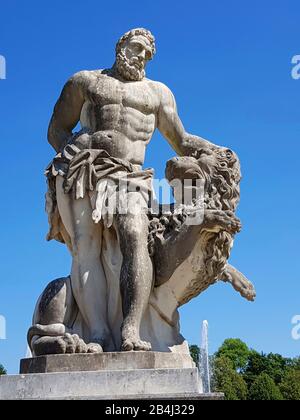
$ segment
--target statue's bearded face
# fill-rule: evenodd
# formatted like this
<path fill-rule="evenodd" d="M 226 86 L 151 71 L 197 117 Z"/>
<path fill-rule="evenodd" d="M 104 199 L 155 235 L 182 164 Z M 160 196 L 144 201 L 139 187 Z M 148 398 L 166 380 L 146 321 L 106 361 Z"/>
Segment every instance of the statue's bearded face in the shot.
<path fill-rule="evenodd" d="M 126 80 L 133 81 L 141 81 L 145 76 L 145 68 L 148 61 L 152 59 L 152 51 L 150 43 L 148 39 L 143 36 L 139 35 L 128 39 L 117 55 L 116 59 L 116 63 L 118 71 L 122 77 Z"/>

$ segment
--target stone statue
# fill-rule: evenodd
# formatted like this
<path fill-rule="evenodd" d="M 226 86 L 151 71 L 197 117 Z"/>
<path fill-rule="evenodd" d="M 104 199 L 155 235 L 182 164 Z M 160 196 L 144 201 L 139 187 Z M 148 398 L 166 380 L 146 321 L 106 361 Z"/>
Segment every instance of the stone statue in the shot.
<path fill-rule="evenodd" d="M 116 61 L 110 70 L 80 71 L 67 82 L 55 107 L 48 131 L 48 140 L 57 153 L 46 172 L 48 182 L 47 205 L 50 227 L 48 239 L 55 239 L 66 244 L 72 256 L 71 276 L 52 281 L 39 298 L 28 335 L 28 341 L 34 355 L 73 353 L 96 353 L 104 351 L 167 351 L 188 353 L 188 345 L 179 330 L 178 308 L 219 280 L 228 282 L 248 300 L 254 300 L 255 292 L 251 283 L 238 271 L 227 263 L 235 234 L 240 231 L 241 225 L 235 214 L 239 198 L 240 166 L 236 154 L 227 148 L 219 147 L 199 137 L 187 133 L 177 113 L 175 100 L 171 92 L 164 84 L 145 78 L 145 67 L 155 54 L 155 39 L 149 31 L 140 28 L 131 30 L 121 37 L 116 46 Z M 155 211 L 148 206 L 152 190 L 153 170 L 143 168 L 146 148 L 156 128 L 160 131 L 174 149 L 178 156 L 167 162 L 166 177 L 172 186 L 174 180 L 179 180 L 182 194 L 190 191 L 197 179 L 203 187 L 203 194 L 194 194 L 188 205 L 177 202 L 167 212 L 162 205 Z M 190 218 L 199 213 L 203 214 L 198 223 L 189 223 Z M 71 131 L 81 122 L 81 130 L 75 134 Z M 120 203 L 126 201 L 126 211 L 120 211 Z M 189 186 L 185 188 L 185 179 L 190 180 Z M 180 196 L 174 191 L 175 200 Z"/>

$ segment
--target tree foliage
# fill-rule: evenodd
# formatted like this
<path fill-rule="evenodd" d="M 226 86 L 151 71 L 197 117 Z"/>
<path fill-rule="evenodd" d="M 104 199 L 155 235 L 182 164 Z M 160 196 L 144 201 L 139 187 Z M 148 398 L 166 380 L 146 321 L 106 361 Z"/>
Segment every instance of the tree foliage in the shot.
<path fill-rule="evenodd" d="M 273 353 L 265 354 L 249 349 L 247 345 L 239 339 L 233 339 L 231 338 L 226 340 L 215 354 L 210 358 L 211 370 L 211 377 L 212 390 L 216 392 L 224 392 L 226 400 L 300 400 L 300 357 L 292 359 L 283 357 L 282 355 Z M 195 345 L 190 347 L 191 354 L 196 364 L 198 361 L 200 348 Z"/>
<path fill-rule="evenodd" d="M 283 400 L 283 397 L 278 387 L 275 383 L 273 379 L 266 373 L 261 373 L 255 380 L 251 386 L 249 390 L 249 400 Z"/>
<path fill-rule="evenodd" d="M 192 345 L 189 347 L 190 353 L 190 354 L 192 358 L 196 365 L 197 366 L 198 366 L 199 358 L 200 349 L 199 348 L 197 345 Z"/>
<path fill-rule="evenodd" d="M 213 373 L 213 390 L 216 392 L 224 392 L 226 400 L 247 400 L 247 386 L 244 380 L 240 374 L 234 369 L 234 366 L 231 360 L 224 356 L 220 356 L 215 358 L 213 365 L 214 366 Z"/>
<path fill-rule="evenodd" d="M 292 369 L 288 371 L 283 379 L 282 383 L 280 385 L 280 389 L 284 399 L 287 400 L 300 400 L 300 370 L 296 369 Z"/>
<path fill-rule="evenodd" d="M 4 367 L 2 367 L 4 366 L 0 364 L 0 375 L 5 375 L 7 373 Z"/>
<path fill-rule="evenodd" d="M 222 345 L 216 353 L 216 357 L 225 357 L 231 360 L 231 361 L 235 370 L 241 370 L 245 368 L 247 364 L 249 356 L 250 351 L 248 347 L 244 342 L 239 339 L 226 339 Z"/>
<path fill-rule="evenodd" d="M 265 373 L 272 378 L 274 382 L 278 385 L 283 379 L 288 369 L 292 362 L 291 359 L 284 358 L 284 357 L 278 354 L 272 354 L 274 353 L 267 354 L 259 353 L 255 351 L 251 351 L 249 355 L 248 362 L 246 367 L 243 372 L 244 378 L 250 387 L 254 381 L 260 374 Z"/>

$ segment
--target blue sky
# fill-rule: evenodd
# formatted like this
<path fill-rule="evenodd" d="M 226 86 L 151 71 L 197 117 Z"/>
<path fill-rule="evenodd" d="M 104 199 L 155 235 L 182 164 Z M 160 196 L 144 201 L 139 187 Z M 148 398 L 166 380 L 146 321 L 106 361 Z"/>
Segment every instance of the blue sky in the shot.
<path fill-rule="evenodd" d="M 259 351 L 277 352 L 290 356 L 300 355 L 300 342 L 291 338 L 291 318 L 300 313 L 299 242 L 300 225 L 299 218 L 300 194 L 299 190 L 300 80 L 291 78 L 292 56 L 300 54 L 299 33 L 300 4 L 297 0 L 247 1 L 158 1 L 102 2 L 94 0 L 1 1 L 0 55 L 5 56 L 7 64 L 7 80 L 0 80 L 0 138 L 2 146 L 1 162 L 0 241 L 0 312 L 7 320 L 7 340 L 0 340 L 0 360 L 11 373 L 17 372 L 19 360 L 26 353 L 26 336 L 36 299 L 47 283 L 55 278 L 69 274 L 70 258 L 65 248 L 59 243 L 46 243 L 47 219 L 44 209 L 45 180 L 42 172 L 54 154 L 46 139 L 46 131 L 53 107 L 63 85 L 70 75 L 80 70 L 109 67 L 113 63 L 115 41 L 129 28 L 143 26 L 149 28 L 157 38 L 157 55 L 148 67 L 148 77 L 165 83 L 172 89 L 176 97 L 180 115 L 188 131 L 235 150 L 240 156 L 243 173 L 239 214 L 244 226 L 242 233 L 237 237 L 230 261 L 255 283 L 258 295 L 256 303 L 247 303 L 226 284 L 217 284 L 181 309 L 181 330 L 191 343 L 199 343 L 201 321 L 208 318 L 210 326 L 210 351 L 214 352 L 226 337 L 239 337 Z M 157 177 L 163 177 L 165 162 L 175 154 L 160 134 L 155 134 L 147 152 L 146 166 L 155 167 Z"/>

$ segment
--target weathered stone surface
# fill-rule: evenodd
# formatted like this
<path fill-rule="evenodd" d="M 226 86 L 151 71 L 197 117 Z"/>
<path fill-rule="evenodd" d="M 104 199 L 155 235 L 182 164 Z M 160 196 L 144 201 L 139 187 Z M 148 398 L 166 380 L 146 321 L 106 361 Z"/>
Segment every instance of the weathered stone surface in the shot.
<path fill-rule="evenodd" d="M 41 356 L 33 358 L 21 360 L 20 371 L 21 374 L 41 373 L 66 372 L 91 371 L 114 370 L 158 369 L 167 369 L 174 368 L 178 369 L 191 368 L 195 368 L 194 363 L 189 355 L 163 352 L 109 352 L 97 354 L 75 354 L 55 355 Z"/>
<path fill-rule="evenodd" d="M 96 372 L 77 372 L 36 374 L 7 376 L 0 376 L 0 400 L 8 399 L 11 400 L 23 399 L 27 400 L 52 399 L 119 399 L 130 398 L 134 399 L 141 398 L 172 398 L 172 396 L 185 396 L 198 394 L 201 390 L 197 368 L 191 369 L 153 369 L 100 371 Z"/>
<path fill-rule="evenodd" d="M 78 72 L 72 76 L 65 85 L 56 105 L 49 125 L 48 140 L 57 153 L 46 171 L 48 184 L 47 209 L 50 225 L 49 239 L 55 239 L 66 244 L 73 257 L 71 276 L 52 282 L 41 295 L 34 313 L 33 324 L 28 333 L 28 343 L 34 355 L 148 350 L 189 354 L 188 345 L 180 333 L 178 308 L 220 280 L 230 283 L 245 299 L 254 300 L 255 291 L 251 283 L 228 262 L 235 235 L 242 227 L 235 214 L 240 196 L 239 186 L 241 177 L 239 160 L 236 154 L 226 147 L 221 147 L 186 131 L 177 112 L 176 102 L 168 86 L 145 77 L 147 63 L 155 56 L 155 39 L 148 29 L 136 28 L 123 35 L 117 43 L 115 64 L 109 69 Z M 167 162 L 166 177 L 174 192 L 175 202 L 173 208 L 167 213 L 160 208 L 155 213 L 151 201 L 153 170 L 143 168 L 146 150 L 156 127 L 178 155 Z M 80 121 L 81 128 L 78 133 L 71 132 Z"/>

